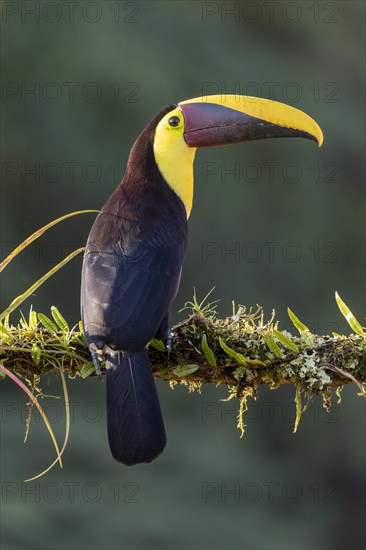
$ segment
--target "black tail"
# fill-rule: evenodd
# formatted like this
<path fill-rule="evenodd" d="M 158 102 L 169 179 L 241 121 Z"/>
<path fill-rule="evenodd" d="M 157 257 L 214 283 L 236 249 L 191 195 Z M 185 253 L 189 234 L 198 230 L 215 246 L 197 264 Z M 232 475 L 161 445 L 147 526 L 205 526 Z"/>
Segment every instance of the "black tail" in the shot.
<path fill-rule="evenodd" d="M 129 358 L 123 358 L 121 352 L 112 356 L 107 355 L 107 415 L 109 444 L 113 457 L 118 461 L 128 465 L 151 462 L 162 452 L 166 444 L 166 437 L 162 415 L 157 393 L 146 350 L 132 354 Z"/>

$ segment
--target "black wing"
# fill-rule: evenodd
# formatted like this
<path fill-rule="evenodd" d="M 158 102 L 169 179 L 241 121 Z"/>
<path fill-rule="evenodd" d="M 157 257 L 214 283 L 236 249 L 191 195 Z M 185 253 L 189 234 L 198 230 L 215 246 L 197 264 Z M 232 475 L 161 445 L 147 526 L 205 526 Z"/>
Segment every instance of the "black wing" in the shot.
<path fill-rule="evenodd" d="M 106 223 L 108 216 L 101 214 L 97 219 L 90 234 L 83 265 L 81 295 L 82 315 L 86 337 L 88 344 L 95 342 L 100 348 L 104 343 L 128 351 L 138 351 L 144 348 L 150 339 L 154 337 L 165 317 L 169 314 L 170 308 L 178 290 L 181 270 L 186 248 L 186 227 L 179 227 L 177 220 L 161 221 L 145 232 L 137 222 L 124 219 L 118 220 L 118 238 L 114 240 L 111 234 L 108 247 L 104 243 L 101 247 L 98 243 L 107 241 L 100 238 L 101 227 L 106 232 L 111 226 Z"/>

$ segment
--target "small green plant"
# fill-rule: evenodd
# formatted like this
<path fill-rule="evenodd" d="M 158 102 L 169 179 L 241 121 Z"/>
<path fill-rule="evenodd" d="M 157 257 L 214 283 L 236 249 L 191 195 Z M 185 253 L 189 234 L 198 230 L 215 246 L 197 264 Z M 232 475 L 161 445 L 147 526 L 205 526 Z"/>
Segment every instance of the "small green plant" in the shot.
<path fill-rule="evenodd" d="M 203 299 L 199 304 L 196 293 L 196 289 L 194 287 L 193 297 L 193 301 L 187 301 L 184 306 L 179 312 L 187 310 L 191 310 L 193 314 L 194 313 L 202 317 L 214 316 L 216 313 L 217 303 L 221 300 L 216 300 L 212 302 L 208 302 L 205 304 L 206 301 L 215 289 L 214 286 Z"/>

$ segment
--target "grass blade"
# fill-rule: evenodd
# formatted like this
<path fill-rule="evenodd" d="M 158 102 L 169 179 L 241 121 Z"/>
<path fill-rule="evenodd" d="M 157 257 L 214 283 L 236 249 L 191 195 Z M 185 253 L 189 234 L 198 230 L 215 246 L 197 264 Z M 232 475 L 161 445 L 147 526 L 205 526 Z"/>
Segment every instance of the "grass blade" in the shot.
<path fill-rule="evenodd" d="M 5 267 L 23 250 L 30 244 L 35 240 L 45 233 L 46 231 L 60 222 L 70 217 L 85 213 L 99 213 L 99 210 L 83 210 L 70 213 L 60 217 L 39 229 L 31 235 L 26 239 L 7 256 L 0 264 L 0 272 L 2 272 Z"/>
<path fill-rule="evenodd" d="M 195 372 L 199 369 L 199 365 L 193 364 L 188 364 L 186 365 L 178 365 L 173 371 L 176 375 L 180 377 L 184 377 L 194 373 Z"/>
<path fill-rule="evenodd" d="M 57 453 L 57 458 L 55 462 L 59 461 L 61 469 L 62 465 L 61 455 L 54 433 L 46 415 L 43 409 L 39 403 L 37 399 L 22 381 L 15 375 L 3 366 L 5 365 L 0 364 L 0 370 L 18 385 L 28 396 L 37 408 L 42 417 L 49 432 Z"/>
<path fill-rule="evenodd" d="M 241 353 L 237 352 L 231 348 L 223 341 L 221 337 L 219 337 L 219 342 L 220 346 L 227 355 L 235 359 L 240 365 L 244 366 L 248 366 L 249 362 Z"/>
<path fill-rule="evenodd" d="M 335 295 L 337 304 L 341 312 L 345 318 L 347 322 L 354 332 L 355 333 L 364 338 L 365 338 L 366 334 L 363 329 L 359 322 L 345 303 L 340 297 L 336 291 Z"/>
<path fill-rule="evenodd" d="M 87 362 L 89 363 L 84 364 L 80 371 L 81 377 L 84 379 L 91 375 L 94 371 L 95 373 L 95 367 L 93 361 Z"/>
<path fill-rule="evenodd" d="M 37 315 L 38 319 L 44 327 L 52 333 L 56 333 L 57 331 L 58 330 L 56 325 L 46 315 L 42 313 L 38 313 Z"/>
<path fill-rule="evenodd" d="M 159 351 L 165 352 L 166 350 L 166 348 L 163 342 L 159 339 L 154 338 L 150 340 L 149 345 L 150 346 Z"/>
<path fill-rule="evenodd" d="M 304 332 L 309 332 L 309 330 L 307 326 L 302 323 L 292 311 L 288 306 L 287 311 L 289 316 L 292 322 L 299 332 L 301 334 Z"/>
<path fill-rule="evenodd" d="M 15 299 L 0 315 L 0 321 L 2 320 L 11 313 L 22 303 L 40 286 L 49 278 L 52 276 L 62 267 L 77 255 L 85 249 L 85 247 L 81 247 L 73 252 L 65 258 L 58 264 L 55 266 L 38 280 L 22 294 Z"/>
<path fill-rule="evenodd" d="M 281 350 L 279 346 L 275 340 L 273 334 L 269 333 L 267 333 L 263 335 L 264 340 L 267 346 L 271 353 L 273 353 L 276 357 L 281 358 L 282 354 Z"/>
<path fill-rule="evenodd" d="M 293 433 L 296 433 L 303 411 L 303 409 L 301 399 L 301 390 L 299 386 L 296 386 L 295 401 L 294 399 L 296 406 L 296 417 L 293 430 Z"/>
<path fill-rule="evenodd" d="M 11 333 L 1 321 L 0 322 L 0 339 L 1 339 L 5 342 L 10 345 L 13 339 L 13 337 Z"/>
<path fill-rule="evenodd" d="M 273 332 L 274 336 L 281 342 L 283 346 L 288 348 L 297 353 L 299 352 L 299 349 L 297 345 L 293 342 L 282 332 L 278 330 L 274 329 Z"/>
<path fill-rule="evenodd" d="M 51 306 L 51 312 L 54 319 L 61 331 L 69 333 L 70 331 L 69 325 L 56 306 Z"/>
<path fill-rule="evenodd" d="M 62 369 L 60 369 L 60 374 L 62 382 L 64 395 L 66 419 L 65 434 L 64 442 L 60 452 L 60 457 L 61 457 L 66 447 L 68 441 L 70 430 L 70 409 L 68 392 L 65 377 Z M 55 459 L 53 463 L 46 469 L 39 474 L 31 478 L 24 480 L 24 482 L 28 482 L 33 481 L 41 477 L 54 467 L 53 466 L 57 463 L 58 459 Z"/>
<path fill-rule="evenodd" d="M 209 347 L 206 333 L 203 333 L 202 337 L 201 346 L 208 364 L 213 367 L 217 367 L 217 362 L 214 354 L 211 348 Z"/>

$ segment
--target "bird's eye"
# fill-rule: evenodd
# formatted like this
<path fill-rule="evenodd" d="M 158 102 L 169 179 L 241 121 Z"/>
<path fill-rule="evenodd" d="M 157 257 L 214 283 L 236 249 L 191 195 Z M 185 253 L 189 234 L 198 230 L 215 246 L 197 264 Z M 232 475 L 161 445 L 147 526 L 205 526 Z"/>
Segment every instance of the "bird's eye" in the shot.
<path fill-rule="evenodd" d="M 178 127 L 180 123 L 180 121 L 179 117 L 175 116 L 172 116 L 168 121 L 169 125 L 172 127 Z"/>

